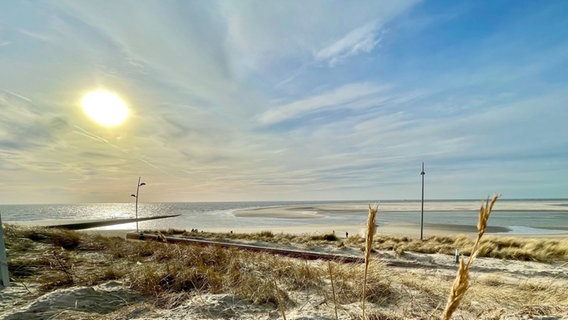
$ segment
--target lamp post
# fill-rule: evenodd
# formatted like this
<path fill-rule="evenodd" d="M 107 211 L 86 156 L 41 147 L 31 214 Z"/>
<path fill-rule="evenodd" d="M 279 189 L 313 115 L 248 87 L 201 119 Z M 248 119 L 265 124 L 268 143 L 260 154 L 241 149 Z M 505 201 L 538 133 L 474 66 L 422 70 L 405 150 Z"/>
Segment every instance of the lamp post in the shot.
<path fill-rule="evenodd" d="M 135 208 L 136 216 L 136 230 L 137 234 L 139 232 L 138 221 L 138 208 L 139 196 L 139 192 L 140 186 L 142 186 L 146 185 L 144 182 L 140 183 L 141 177 L 139 177 L 136 190 L 136 194 L 131 194 L 131 196 L 135 198 L 136 202 Z"/>
<path fill-rule="evenodd" d="M 422 192 L 421 209 L 421 213 L 420 232 L 420 239 L 422 242 L 423 238 L 423 227 L 424 203 L 424 177 L 425 173 L 424 168 L 424 162 L 422 162 L 422 170 L 420 174 L 422 178 Z"/>

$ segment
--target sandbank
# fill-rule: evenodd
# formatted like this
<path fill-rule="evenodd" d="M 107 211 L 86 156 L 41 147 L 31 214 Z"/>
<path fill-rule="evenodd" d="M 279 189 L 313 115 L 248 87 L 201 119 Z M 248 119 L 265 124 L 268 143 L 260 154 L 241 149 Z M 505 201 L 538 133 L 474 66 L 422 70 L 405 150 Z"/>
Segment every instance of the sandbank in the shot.
<path fill-rule="evenodd" d="M 254 208 L 235 211 L 233 214 L 238 217 L 268 217 L 272 218 L 295 219 L 305 219 L 322 217 L 323 215 L 319 214 L 315 207 L 308 207 L 286 206 L 282 206 L 280 207 Z"/>
<path fill-rule="evenodd" d="M 299 215 L 306 218 L 320 216 L 319 212 L 335 213 L 363 212 L 367 212 L 369 204 L 373 205 L 373 202 L 332 202 L 328 203 L 320 203 L 301 205 L 284 205 L 272 207 L 266 207 L 236 210 L 233 215 L 241 217 L 292 217 Z M 554 200 L 544 201 L 528 201 L 499 201 L 498 206 L 494 211 L 508 211 L 523 212 L 546 211 L 564 212 L 567 210 L 564 202 Z M 483 202 L 470 200 L 456 201 L 433 201 L 425 201 L 424 208 L 425 211 L 447 212 L 456 211 L 476 211 Z M 380 212 L 415 212 L 420 210 L 421 205 L 419 201 L 385 201 L 379 203 L 380 208 Z"/>

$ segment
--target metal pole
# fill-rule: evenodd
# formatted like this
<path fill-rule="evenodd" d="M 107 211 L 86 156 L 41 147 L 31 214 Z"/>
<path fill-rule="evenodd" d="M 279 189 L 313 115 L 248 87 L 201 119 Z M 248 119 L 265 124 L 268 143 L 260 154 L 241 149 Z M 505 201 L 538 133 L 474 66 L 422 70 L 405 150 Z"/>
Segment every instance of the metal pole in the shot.
<path fill-rule="evenodd" d="M 139 232 L 138 219 L 138 200 L 140 184 L 141 177 L 139 177 L 137 185 L 135 200 L 136 202 L 135 208 L 136 216 L 136 230 L 137 234 Z"/>
<path fill-rule="evenodd" d="M 424 162 L 422 162 L 422 170 L 420 174 L 422 178 L 422 192 L 421 209 L 421 213 L 420 232 L 420 240 L 423 240 L 423 228 L 424 204 L 424 177 L 425 173 L 424 168 Z"/>
<path fill-rule="evenodd" d="M 0 288 L 6 288 L 8 287 L 10 282 L 9 279 L 9 274 L 6 254 L 4 240 L 4 235 L 1 217 L 1 213 L 0 215 Z"/>

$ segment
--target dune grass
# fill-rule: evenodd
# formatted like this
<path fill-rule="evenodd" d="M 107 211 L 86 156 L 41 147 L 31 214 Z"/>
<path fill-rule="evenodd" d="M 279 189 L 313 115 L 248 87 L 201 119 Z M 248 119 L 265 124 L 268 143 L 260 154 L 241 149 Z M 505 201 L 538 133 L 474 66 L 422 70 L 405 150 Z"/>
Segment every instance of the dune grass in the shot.
<path fill-rule="evenodd" d="M 502 259 L 524 261 L 551 262 L 568 262 L 568 239 L 530 238 L 485 235 L 480 242 L 478 256 Z M 258 233 L 209 233 L 205 232 L 195 233 L 179 233 L 178 236 L 216 240 L 241 240 L 259 242 L 302 245 L 307 247 L 316 246 L 322 246 L 351 247 L 360 249 L 364 252 L 366 239 L 358 235 L 353 235 L 346 239 L 337 238 L 334 234 L 310 235 L 296 235 L 270 232 L 266 231 Z M 380 250 L 393 251 L 400 255 L 408 252 L 425 253 L 429 254 L 436 253 L 454 255 L 455 249 L 460 248 L 462 254 L 469 257 L 471 250 L 475 242 L 475 237 L 464 235 L 432 236 L 422 241 L 417 239 L 401 236 L 392 236 L 377 234 L 373 240 L 373 250 Z"/>
<path fill-rule="evenodd" d="M 233 295 L 257 305 L 269 306 L 284 318 L 288 309 L 304 305 L 298 298 L 318 296 L 329 309 L 329 317 L 333 317 L 336 309 L 340 319 L 361 319 L 361 314 L 348 311 L 349 306 L 361 303 L 361 276 L 364 272 L 365 265 L 312 262 L 257 253 L 214 247 L 202 247 L 126 240 L 57 229 L 25 228 L 6 225 L 5 230 L 9 269 L 15 284 L 37 285 L 40 290 L 31 296 L 70 286 L 94 285 L 110 280 L 119 280 L 126 286 L 146 296 L 155 308 L 173 308 L 195 295 L 220 293 Z M 426 270 L 397 269 L 388 267 L 371 253 L 369 260 L 365 300 L 367 304 L 366 319 L 397 319 L 436 318 L 442 316 L 442 307 L 453 280 L 447 273 L 430 273 Z M 497 314 L 518 312 L 553 314 L 568 309 L 568 292 L 564 289 L 567 282 L 561 279 L 547 282 L 528 280 L 520 284 L 511 282 L 507 277 L 478 277 L 460 303 L 460 315 L 475 314 L 482 318 L 490 318 Z M 541 243 L 535 239 L 492 238 L 479 241 L 479 255 L 527 250 L 538 247 L 545 252 L 542 256 L 529 255 L 528 259 L 565 260 L 568 243 L 563 240 Z M 389 246 L 391 251 L 402 248 L 402 253 L 412 250 L 423 250 L 429 252 L 446 252 L 453 254 L 453 249 L 458 245 L 462 248 L 471 247 L 475 240 L 467 237 L 434 237 L 423 242 L 422 246 L 412 239 L 384 237 L 379 234 L 372 242 L 371 249 L 378 250 Z M 347 239 L 333 239 L 332 234 L 321 236 L 294 236 L 265 232 L 246 236 L 251 241 L 302 243 L 311 246 L 361 246 L 365 241 L 354 236 Z M 238 234 L 208 234 L 199 232 L 192 236 L 222 239 L 240 239 Z M 177 235 L 193 233 L 177 230 Z"/>
<path fill-rule="evenodd" d="M 495 194 L 491 201 L 487 200 L 485 205 L 481 205 L 477 227 L 478 231 L 476 240 L 471 250 L 471 253 L 466 263 L 464 257 L 461 257 L 459 266 L 456 277 L 452 285 L 446 305 L 442 314 L 442 320 L 449 320 L 459 305 L 470 285 L 470 276 L 469 271 L 471 266 L 481 251 L 480 244 L 482 238 L 486 230 L 492 209 L 499 196 Z"/>
<path fill-rule="evenodd" d="M 365 243 L 365 253 L 364 272 L 363 281 L 362 304 L 362 315 L 364 319 L 366 318 L 365 313 L 366 309 L 365 307 L 365 303 L 367 296 L 367 283 L 368 269 L 370 261 L 373 244 L 373 240 L 376 230 L 376 224 L 375 220 L 378 209 L 378 205 L 375 205 L 375 207 L 371 207 L 369 204 L 368 218 L 367 223 Z"/>

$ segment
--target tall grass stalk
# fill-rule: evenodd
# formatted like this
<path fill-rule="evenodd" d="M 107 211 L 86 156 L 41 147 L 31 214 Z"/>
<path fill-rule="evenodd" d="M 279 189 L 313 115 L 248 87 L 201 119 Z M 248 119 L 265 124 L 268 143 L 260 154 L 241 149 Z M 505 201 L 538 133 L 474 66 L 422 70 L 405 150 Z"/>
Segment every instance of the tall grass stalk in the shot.
<path fill-rule="evenodd" d="M 333 271 L 331 262 L 328 262 L 328 270 L 329 272 L 331 285 L 333 298 L 335 315 L 335 319 L 338 320 L 338 305 L 336 295 L 335 286 L 334 282 Z"/>
<path fill-rule="evenodd" d="M 372 247 L 373 238 L 376 230 L 375 218 L 378 210 L 378 203 L 373 207 L 369 206 L 368 218 L 367 225 L 367 232 L 365 244 L 365 256 L 364 277 L 363 282 L 362 305 L 362 309 L 363 319 L 365 319 L 365 304 L 367 289 L 367 279 L 368 269 Z"/>
<path fill-rule="evenodd" d="M 277 305 L 282 316 L 282 318 L 283 320 L 287 320 L 284 307 L 285 308 L 284 303 L 285 305 L 285 299 L 283 298 L 278 286 L 276 282 L 277 281 L 273 279 L 273 281 L 272 281 L 275 294 L 277 301 Z"/>
<path fill-rule="evenodd" d="M 454 311 L 456 310 L 469 287 L 469 269 L 477 257 L 481 249 L 480 244 L 481 239 L 485 232 L 487 227 L 487 222 L 493 207 L 500 195 L 495 194 L 490 202 L 489 197 L 481 206 L 477 225 L 478 233 L 476 240 L 471 251 L 472 252 L 466 264 L 464 257 L 462 257 L 456 277 L 453 283 L 447 303 L 442 315 L 442 320 L 449 320 Z"/>

